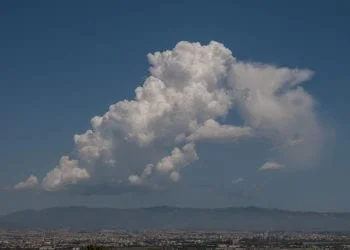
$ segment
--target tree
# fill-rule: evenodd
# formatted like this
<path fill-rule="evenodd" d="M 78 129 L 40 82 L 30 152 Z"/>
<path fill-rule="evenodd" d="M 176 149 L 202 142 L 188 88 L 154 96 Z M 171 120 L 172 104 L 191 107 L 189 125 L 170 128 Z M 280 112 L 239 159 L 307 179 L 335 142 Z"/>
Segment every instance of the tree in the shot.
<path fill-rule="evenodd" d="M 92 244 L 93 245 L 88 245 L 87 248 L 89 250 L 102 250 L 104 249 L 100 246 Z"/>

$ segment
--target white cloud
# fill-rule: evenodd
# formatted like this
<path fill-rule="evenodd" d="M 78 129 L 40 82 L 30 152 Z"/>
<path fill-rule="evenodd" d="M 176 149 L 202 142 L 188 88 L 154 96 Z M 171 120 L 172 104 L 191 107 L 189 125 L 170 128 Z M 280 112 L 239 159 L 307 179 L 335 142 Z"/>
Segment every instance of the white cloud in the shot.
<path fill-rule="evenodd" d="M 179 172 L 175 171 L 173 171 L 172 173 L 171 171 L 170 178 L 173 182 L 178 182 L 180 180 L 180 176 Z"/>
<path fill-rule="evenodd" d="M 193 143 L 190 143 L 185 145 L 182 149 L 176 148 L 172 151 L 170 155 L 163 158 L 157 163 L 156 168 L 158 171 L 163 172 L 172 172 L 177 170 L 182 167 L 188 166 L 190 164 L 194 161 L 198 159 L 198 156 L 195 150 L 195 147 Z"/>
<path fill-rule="evenodd" d="M 194 132 L 187 137 L 187 140 L 192 141 L 233 141 L 239 138 L 244 137 L 253 136 L 253 130 L 249 127 L 240 127 L 229 125 L 221 125 L 217 122 L 215 120 L 209 119 L 201 126 L 195 129 Z"/>
<path fill-rule="evenodd" d="M 83 133 L 74 136 L 76 154 L 71 158 L 63 155 L 58 166 L 49 172 L 40 185 L 46 190 L 54 190 L 89 179 L 118 177 L 130 184 L 137 185 L 153 182 L 157 182 L 165 176 L 166 180 L 179 181 L 181 169 L 199 158 L 195 148 L 196 142 L 211 143 L 209 142 L 234 141 L 242 137 L 261 136 L 279 145 L 289 143 L 297 138 L 303 138 L 303 143 L 285 149 L 280 158 L 294 160 L 296 153 L 301 154 L 300 161 L 305 161 L 312 157 L 317 150 L 321 129 L 314 111 L 314 99 L 299 86 L 301 82 L 307 80 L 313 75 L 312 71 L 276 67 L 269 65 L 241 62 L 232 56 L 231 51 L 218 42 L 210 42 L 207 46 L 197 43 L 179 42 L 173 50 L 149 54 L 148 59 L 151 65 L 150 75 L 143 84 L 135 90 L 135 99 L 120 101 L 110 106 L 108 111 L 100 116 L 96 116 L 91 119 L 92 128 Z M 236 111 L 242 118 L 244 125 L 220 124 L 230 111 Z"/>
<path fill-rule="evenodd" d="M 76 184 L 78 181 L 83 180 L 90 178 L 90 176 L 86 169 L 80 168 L 78 166 L 78 160 L 72 160 L 67 156 L 62 156 L 58 166 L 50 171 L 42 181 L 42 187 L 46 190 L 54 190 L 70 184 Z"/>
<path fill-rule="evenodd" d="M 180 175 L 179 171 L 180 169 L 189 165 L 194 161 L 199 159 L 193 143 L 189 143 L 180 148 L 176 147 L 171 151 L 170 155 L 166 156 L 159 161 L 156 165 L 150 164 L 146 165 L 140 176 L 133 174 L 128 177 L 129 182 L 133 185 L 139 185 L 144 184 L 151 175 L 154 170 L 161 175 L 168 175 L 169 179 L 174 182 L 178 182 L 180 179 Z"/>
<path fill-rule="evenodd" d="M 270 136 L 273 131 L 277 136 L 281 135 L 287 139 L 300 133 L 304 132 L 304 128 L 299 124 L 302 122 L 313 125 L 315 116 L 313 112 L 314 104 L 313 98 L 301 88 L 296 86 L 302 82 L 309 79 L 314 73 L 308 70 L 293 70 L 286 68 L 276 68 L 276 66 L 246 63 L 235 63 L 231 75 L 232 83 L 234 90 L 234 94 L 237 98 L 238 107 L 244 120 L 252 127 Z"/>
<path fill-rule="evenodd" d="M 20 182 L 14 186 L 14 189 L 20 190 L 27 189 L 32 189 L 38 186 L 38 178 L 36 176 L 32 175 L 30 175 L 25 181 L 21 182 Z"/>
<path fill-rule="evenodd" d="M 289 145 L 287 146 L 295 146 L 303 143 L 304 141 L 304 139 L 300 138 L 296 138 L 298 139 L 292 139 L 288 140 L 287 144 Z"/>
<path fill-rule="evenodd" d="M 268 161 L 264 163 L 258 170 L 260 171 L 273 170 L 277 170 L 285 168 L 285 166 L 279 163 L 270 161 Z"/>
<path fill-rule="evenodd" d="M 299 85 L 304 81 L 308 80 L 313 76 L 313 72 L 309 70 L 278 68 L 274 66 L 250 63 L 238 62 L 233 65 L 230 77 L 233 88 L 238 111 L 246 124 L 254 129 L 257 134 L 273 141 L 280 150 L 276 157 L 281 161 L 288 162 L 288 165 L 304 167 L 311 164 L 317 157 L 323 144 L 324 132 L 317 118 L 315 110 L 315 100 Z M 297 145 L 297 147 L 289 147 L 293 145 Z"/>
<path fill-rule="evenodd" d="M 134 185 L 141 185 L 143 181 L 142 180 L 139 176 L 135 175 L 130 175 L 128 179 L 131 184 Z"/>
<path fill-rule="evenodd" d="M 238 184 L 243 182 L 244 180 L 244 178 L 242 177 L 240 177 L 232 180 L 232 184 Z"/>

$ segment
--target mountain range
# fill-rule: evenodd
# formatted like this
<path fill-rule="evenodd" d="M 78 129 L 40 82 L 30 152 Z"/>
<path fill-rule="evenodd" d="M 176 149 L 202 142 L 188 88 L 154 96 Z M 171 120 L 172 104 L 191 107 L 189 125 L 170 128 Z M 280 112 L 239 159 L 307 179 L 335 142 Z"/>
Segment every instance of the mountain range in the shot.
<path fill-rule="evenodd" d="M 211 209 L 207 208 L 183 208 L 163 206 L 158 207 L 122 209 L 114 208 L 63 207 L 48 208 L 40 210 L 27 210 L 15 212 L 6 215 L 0 216 L 0 229 L 23 229 L 27 228 L 56 229 L 89 230 L 112 229 L 139 230 L 154 229 L 178 229 L 201 230 L 220 230 L 271 231 L 350 231 L 350 213 L 339 213 L 301 212 L 253 207 L 240 207 L 218 208 Z"/>

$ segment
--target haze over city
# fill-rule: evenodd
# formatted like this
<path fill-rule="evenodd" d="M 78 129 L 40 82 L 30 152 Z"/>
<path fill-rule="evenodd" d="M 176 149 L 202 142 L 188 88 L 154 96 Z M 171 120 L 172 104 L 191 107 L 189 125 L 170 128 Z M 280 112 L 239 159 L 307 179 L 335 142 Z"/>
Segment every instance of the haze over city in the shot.
<path fill-rule="evenodd" d="M 173 207 L 214 208 L 253 206 L 291 210 L 350 212 L 349 187 L 348 177 L 350 173 L 348 155 L 350 144 L 349 88 L 350 20 L 348 13 L 350 5 L 347 1 L 339 1 L 335 4 L 328 1 L 289 2 L 277 1 L 72 1 L 8 1 L 0 7 L 0 22 L 2 33 L 0 44 L 1 121 L 0 138 L 0 215 L 20 210 L 72 206 L 124 208 L 139 208 L 168 205 Z"/>

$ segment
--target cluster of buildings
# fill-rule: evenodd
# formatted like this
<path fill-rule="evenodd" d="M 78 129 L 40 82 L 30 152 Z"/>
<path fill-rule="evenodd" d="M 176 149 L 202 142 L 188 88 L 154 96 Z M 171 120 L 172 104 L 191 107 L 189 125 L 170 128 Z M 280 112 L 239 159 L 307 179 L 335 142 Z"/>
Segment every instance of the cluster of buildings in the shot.
<path fill-rule="evenodd" d="M 246 232 L 224 231 L 198 231 L 176 230 L 166 230 L 160 231 L 156 230 L 142 231 L 106 230 L 92 232 L 65 230 L 57 230 L 53 231 L 41 230 L 32 230 L 12 231 L 0 230 L 0 249 L 38 249 L 42 250 L 61 249 L 83 250 L 84 249 L 193 249 L 350 249 L 350 234 L 344 233 L 316 233 L 290 232 Z"/>

